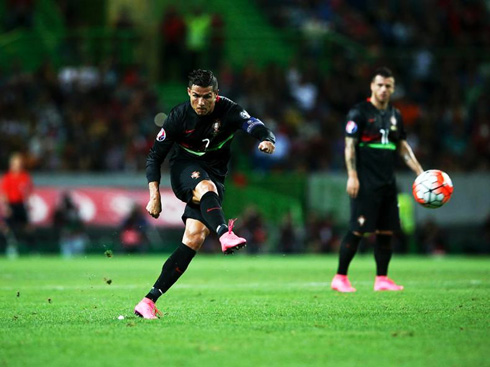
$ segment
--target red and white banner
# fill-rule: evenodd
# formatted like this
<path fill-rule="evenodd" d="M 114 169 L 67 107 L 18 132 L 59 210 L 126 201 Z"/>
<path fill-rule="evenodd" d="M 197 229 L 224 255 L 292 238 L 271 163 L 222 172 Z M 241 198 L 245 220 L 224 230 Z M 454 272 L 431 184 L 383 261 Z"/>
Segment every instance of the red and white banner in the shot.
<path fill-rule="evenodd" d="M 31 222 L 38 226 L 52 226 L 54 213 L 64 194 L 68 192 L 79 209 L 81 217 L 87 225 L 100 226 L 119 226 L 129 213 L 134 205 L 138 205 L 145 214 L 150 225 L 161 227 L 184 227 L 181 218 L 186 204 L 175 197 L 171 189 L 160 189 L 162 200 L 162 212 L 159 218 L 155 219 L 147 214 L 145 210 L 149 197 L 148 191 L 143 189 L 127 189 L 103 187 L 85 187 L 64 189 L 57 187 L 37 187 L 31 196 L 29 202 L 29 213 Z"/>

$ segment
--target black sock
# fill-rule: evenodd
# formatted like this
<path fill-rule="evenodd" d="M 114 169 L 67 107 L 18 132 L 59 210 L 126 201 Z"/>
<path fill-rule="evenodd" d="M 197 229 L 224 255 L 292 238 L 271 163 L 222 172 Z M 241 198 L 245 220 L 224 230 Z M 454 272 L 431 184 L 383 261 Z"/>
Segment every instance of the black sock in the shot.
<path fill-rule="evenodd" d="M 213 191 L 209 191 L 202 196 L 200 202 L 200 207 L 201 213 L 204 219 L 211 227 L 215 231 L 219 237 L 223 234 L 228 230 L 226 223 L 219 196 Z"/>
<path fill-rule="evenodd" d="M 185 271 L 196 253 L 196 251 L 181 243 L 178 248 L 174 251 L 164 264 L 160 275 L 153 287 L 146 296 L 148 298 L 155 302 L 163 294 L 174 284 Z"/>
<path fill-rule="evenodd" d="M 386 276 L 388 271 L 388 266 L 392 256 L 392 248 L 391 243 L 392 235 L 384 235 L 378 234 L 376 237 L 376 243 L 374 249 L 374 254 L 376 263 L 377 271 L 377 276 Z"/>
<path fill-rule="evenodd" d="M 361 237 L 357 236 L 353 233 L 349 231 L 341 242 L 339 254 L 339 262 L 337 274 L 347 275 L 348 269 L 349 266 L 357 251 Z"/>

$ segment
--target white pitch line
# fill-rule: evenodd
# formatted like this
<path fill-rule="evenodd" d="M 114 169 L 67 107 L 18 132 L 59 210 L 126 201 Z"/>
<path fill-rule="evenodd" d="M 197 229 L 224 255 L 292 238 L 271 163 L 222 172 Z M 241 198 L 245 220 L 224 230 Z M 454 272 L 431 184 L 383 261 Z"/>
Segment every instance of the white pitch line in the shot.
<path fill-rule="evenodd" d="M 284 283 L 279 282 L 275 283 L 263 283 L 255 282 L 253 283 L 223 284 L 218 283 L 198 284 L 177 284 L 172 288 L 189 289 L 234 289 L 238 288 L 245 289 L 272 289 L 276 290 L 280 289 L 315 288 L 330 288 L 330 282 L 306 282 Z M 64 291 L 65 290 L 79 290 L 102 289 L 106 290 L 115 289 L 138 289 L 146 287 L 142 284 L 113 284 L 109 285 L 101 284 L 88 284 L 85 286 L 78 285 L 74 286 L 46 285 L 30 285 L 8 286 L 0 286 L 0 290 L 5 291 L 19 291 L 28 289 Z M 479 285 L 484 284 L 483 280 L 471 280 L 467 281 L 446 281 L 437 283 L 444 286 Z M 407 282 L 401 282 L 405 285 L 422 286 L 429 283 L 425 282 L 417 282 L 409 281 Z M 368 286 L 372 285 L 373 281 L 353 281 L 354 285 Z"/>

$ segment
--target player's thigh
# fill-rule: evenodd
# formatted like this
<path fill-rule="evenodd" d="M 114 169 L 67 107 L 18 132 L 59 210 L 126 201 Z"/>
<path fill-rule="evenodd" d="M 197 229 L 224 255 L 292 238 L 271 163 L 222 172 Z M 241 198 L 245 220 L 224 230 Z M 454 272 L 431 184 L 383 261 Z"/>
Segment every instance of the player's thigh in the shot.
<path fill-rule="evenodd" d="M 350 225 L 349 229 L 353 232 L 366 233 L 370 233 L 375 231 L 378 218 L 381 201 L 381 198 L 373 193 L 366 192 L 362 192 L 355 198 L 351 199 L 350 205 L 351 207 L 351 213 L 349 225 Z"/>
<path fill-rule="evenodd" d="M 176 196 L 182 201 L 188 203 L 192 202 L 193 192 L 197 185 L 202 181 L 211 179 L 208 173 L 199 163 L 191 161 L 181 160 L 172 163 L 170 171 L 172 188 Z"/>
<path fill-rule="evenodd" d="M 213 182 L 217 189 L 219 198 L 223 200 L 225 191 L 224 182 L 224 177 L 219 177 L 208 172 L 207 169 L 197 162 L 186 160 L 178 160 L 172 163 L 170 172 L 171 174 L 171 182 L 172 188 L 177 198 L 187 203 L 192 203 L 196 186 L 201 182 L 205 180 L 209 180 Z"/>
<path fill-rule="evenodd" d="M 380 210 L 377 224 L 376 229 L 380 231 L 397 231 L 401 230 L 400 221 L 398 203 L 396 188 L 392 188 L 387 190 L 381 201 Z"/>

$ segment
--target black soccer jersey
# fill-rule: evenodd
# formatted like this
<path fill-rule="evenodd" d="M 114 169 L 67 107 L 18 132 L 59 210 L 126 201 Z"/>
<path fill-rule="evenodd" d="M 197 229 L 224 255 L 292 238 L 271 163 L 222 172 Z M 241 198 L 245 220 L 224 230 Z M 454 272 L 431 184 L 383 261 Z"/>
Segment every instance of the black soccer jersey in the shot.
<path fill-rule="evenodd" d="M 172 147 L 175 146 L 170 162 L 180 158 L 197 160 L 205 165 L 212 174 L 224 177 L 227 172 L 227 168 L 230 157 L 230 148 L 235 132 L 240 129 L 262 141 L 267 140 L 275 143 L 275 136 L 259 119 L 252 117 L 236 103 L 225 97 L 219 96 L 216 101 L 214 110 L 211 114 L 203 116 L 197 115 L 188 101 L 173 108 L 164 123 L 148 155 L 146 167 L 147 182 L 160 181 L 160 167 Z"/>
<path fill-rule="evenodd" d="M 373 188 L 377 188 L 384 185 L 395 183 L 395 175 L 394 173 L 398 154 L 397 149 L 399 141 L 406 139 L 406 135 L 403 124 L 402 117 L 399 110 L 395 108 L 390 104 L 386 110 L 379 110 L 368 100 L 360 103 L 355 106 L 348 112 L 345 128 L 345 136 L 357 139 L 356 152 L 356 163 L 358 176 L 362 186 Z"/>

